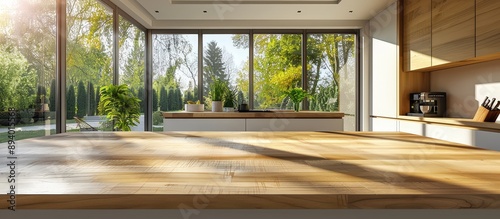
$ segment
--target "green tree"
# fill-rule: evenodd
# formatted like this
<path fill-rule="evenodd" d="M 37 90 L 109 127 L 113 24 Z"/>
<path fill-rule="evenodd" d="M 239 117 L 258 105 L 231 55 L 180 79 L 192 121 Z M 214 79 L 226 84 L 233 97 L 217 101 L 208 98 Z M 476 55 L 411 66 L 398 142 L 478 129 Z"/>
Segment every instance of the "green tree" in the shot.
<path fill-rule="evenodd" d="M 183 106 L 183 103 L 182 94 L 179 87 L 178 86 L 175 90 L 175 96 L 174 94 L 175 98 L 176 108 L 175 110 L 182 110 Z"/>
<path fill-rule="evenodd" d="M 97 101 L 96 103 L 96 97 L 95 90 L 93 84 L 94 83 L 89 82 L 88 85 L 88 91 L 87 89 L 88 95 L 88 114 L 89 116 L 93 116 L 96 115 L 96 111 L 98 103 Z"/>
<path fill-rule="evenodd" d="M 160 111 L 169 111 L 168 96 L 167 90 L 166 90 L 164 86 L 162 86 L 160 92 L 159 98 L 160 106 Z"/>
<path fill-rule="evenodd" d="M 310 102 L 310 109 L 321 111 L 335 111 L 339 110 L 340 97 L 339 92 L 342 85 L 340 83 L 341 71 L 350 65 L 355 66 L 355 34 L 311 34 L 308 38 L 308 83 L 308 88 L 314 97 Z M 347 87 L 343 89 L 351 89 Z"/>
<path fill-rule="evenodd" d="M 56 18 L 56 1 L 51 1 L 17 0 L 18 4 L 8 11 L 9 16 L 8 19 L 7 27 L 1 28 L 0 35 L 4 35 L 7 42 L 18 50 L 22 54 L 29 64 L 29 70 L 35 72 L 36 78 L 34 82 L 39 85 L 45 87 L 49 87 L 51 80 L 55 78 L 56 54 Z"/>
<path fill-rule="evenodd" d="M 29 63 L 18 50 L 13 47 L 5 45 L 0 45 L 0 111 L 9 109 L 7 108 L 12 107 L 19 109 L 26 109 L 33 105 L 36 97 L 35 95 L 36 81 L 36 72 L 29 68 Z"/>
<path fill-rule="evenodd" d="M 46 88 L 41 85 L 38 85 L 37 87 L 37 91 L 35 103 L 40 104 L 44 104 L 46 101 L 47 93 Z"/>
<path fill-rule="evenodd" d="M 167 97 L 167 111 L 171 111 L 175 110 L 176 105 L 175 92 L 173 88 L 171 88 L 168 90 Z"/>
<path fill-rule="evenodd" d="M 81 118 L 82 118 L 87 115 L 87 100 L 88 102 L 87 95 L 88 95 L 83 82 L 81 80 L 78 84 L 77 89 L 77 104 L 76 109 L 77 107 L 76 115 Z"/>
<path fill-rule="evenodd" d="M 101 2 L 93 0 L 67 0 L 67 28 L 68 32 L 67 39 L 67 54 L 66 58 L 67 72 L 67 84 L 77 85 L 78 81 L 89 81 L 101 87 L 112 83 L 113 62 L 112 58 L 113 50 L 113 14 Z"/>
<path fill-rule="evenodd" d="M 95 95 L 96 111 L 96 115 L 101 115 L 103 114 L 99 111 L 98 107 L 98 103 L 100 102 L 100 87 L 98 86 L 97 85 Z"/>
<path fill-rule="evenodd" d="M 121 71 L 120 76 L 120 84 L 125 84 L 129 85 L 132 89 L 137 89 L 144 86 L 145 60 L 145 33 L 139 29 L 129 22 L 121 18 L 120 21 L 120 34 L 121 36 L 120 41 L 121 51 L 121 55 L 125 55 L 122 62 L 124 62 L 123 67 L 120 68 Z M 130 50 L 130 53 L 126 53 L 124 52 Z"/>
<path fill-rule="evenodd" d="M 144 89 L 145 88 L 141 87 L 138 89 L 138 93 L 137 95 L 140 100 L 141 100 L 140 105 L 140 112 L 143 113 L 144 113 L 145 105 L 145 96 Z"/>
<path fill-rule="evenodd" d="M 254 78 L 254 89 L 256 92 L 255 102 L 254 106 L 257 108 L 267 108 L 272 107 L 287 108 L 291 108 L 294 106 L 286 100 L 282 98 L 282 93 L 293 87 L 300 87 L 302 71 L 302 59 L 301 44 L 302 38 L 300 34 L 255 34 L 255 39 Z"/>
<path fill-rule="evenodd" d="M 153 97 L 152 103 L 153 111 L 157 111 L 159 110 L 158 107 L 158 94 L 156 90 L 154 89 L 152 89 L 152 99 Z"/>
<path fill-rule="evenodd" d="M 184 99 L 183 103 L 186 103 L 188 101 L 192 101 L 196 102 L 192 89 L 188 89 L 184 91 Z"/>
<path fill-rule="evenodd" d="M 217 44 L 215 41 L 210 41 L 207 45 L 203 59 L 204 63 L 203 70 L 204 94 L 207 95 L 209 86 L 213 81 L 213 79 L 220 79 L 225 81 L 229 80 L 229 78 L 225 71 L 226 71 L 225 63 L 223 61 L 223 52 L 221 48 Z"/>
<path fill-rule="evenodd" d="M 74 86 L 72 85 L 70 85 L 68 89 L 66 98 L 67 104 L 66 102 L 67 108 L 67 119 L 73 119 L 74 115 L 75 117 L 76 100 Z"/>
<path fill-rule="evenodd" d="M 49 107 L 51 111 L 55 111 L 56 109 L 56 80 L 54 79 L 52 79 L 50 87 L 49 100 Z"/>

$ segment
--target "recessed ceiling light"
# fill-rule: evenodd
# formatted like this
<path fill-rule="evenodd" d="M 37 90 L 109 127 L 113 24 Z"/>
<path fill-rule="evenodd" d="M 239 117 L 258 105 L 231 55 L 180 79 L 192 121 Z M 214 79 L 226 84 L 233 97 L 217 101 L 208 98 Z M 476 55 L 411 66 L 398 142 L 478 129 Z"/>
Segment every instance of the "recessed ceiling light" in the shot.
<path fill-rule="evenodd" d="M 298 9 L 297 13 L 301 13 L 303 11 L 299 10 Z"/>
<path fill-rule="evenodd" d="M 350 9 L 349 13 L 353 13 L 352 9 L 351 11 Z"/>
<path fill-rule="evenodd" d="M 205 11 L 204 9 L 203 13 L 207 13 L 206 9 Z"/>
<path fill-rule="evenodd" d="M 156 9 L 155 13 L 159 13 L 158 9 L 157 11 Z"/>

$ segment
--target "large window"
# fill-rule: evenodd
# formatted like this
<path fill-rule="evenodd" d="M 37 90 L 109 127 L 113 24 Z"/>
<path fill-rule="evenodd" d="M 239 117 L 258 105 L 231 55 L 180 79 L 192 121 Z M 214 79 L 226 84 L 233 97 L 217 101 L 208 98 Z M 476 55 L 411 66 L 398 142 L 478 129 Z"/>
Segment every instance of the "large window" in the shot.
<path fill-rule="evenodd" d="M 259 109 L 292 109 L 294 105 L 283 96 L 283 92 L 294 87 L 301 87 L 302 69 L 302 34 L 254 34 L 254 55 L 253 59 L 254 65 L 254 108 Z"/>
<path fill-rule="evenodd" d="M 153 89 L 152 93 L 153 103 L 153 131 L 163 131 L 163 118 L 160 111 L 176 111 L 183 110 L 185 101 L 196 101 L 200 100 L 198 92 L 198 35 L 194 34 L 153 34 Z"/>
<path fill-rule="evenodd" d="M 67 0 L 67 37 L 66 76 L 66 98 L 67 114 L 66 127 L 67 131 L 78 131 L 77 124 L 74 120 L 75 116 L 85 119 L 91 125 L 102 130 L 112 130 L 111 124 L 104 122 L 105 118 L 98 116 L 99 88 L 106 85 L 112 84 L 113 80 L 113 13 L 111 9 L 99 1 L 95 0 Z"/>
<path fill-rule="evenodd" d="M 7 0 L 0 0 L 0 142 L 8 142 L 7 133 L 10 118 L 9 109 L 15 109 L 15 120 L 16 140 L 47 135 L 55 133 L 55 86 L 56 64 L 56 0 L 19 0 L 15 1 Z"/>
<path fill-rule="evenodd" d="M 264 109 L 293 110 L 293 104 L 284 93 L 288 90 L 295 87 L 302 87 L 314 96 L 306 100 L 302 105 L 302 110 L 327 111 L 340 111 L 345 113 L 344 130 L 356 130 L 357 96 L 357 33 L 337 33 L 330 31 L 325 33 L 304 31 L 288 31 L 281 33 L 277 31 L 252 33 L 248 34 L 215 34 L 212 30 L 207 33 L 191 34 L 153 34 L 153 59 L 154 87 L 160 102 L 164 101 L 164 108 L 161 103 L 155 109 L 162 111 L 182 110 L 181 106 L 176 107 L 175 103 L 180 101 L 185 102 L 189 100 L 186 94 L 191 90 L 195 91 L 193 97 L 202 92 L 203 96 L 200 101 L 205 102 L 206 110 L 210 110 L 209 86 L 215 78 L 225 80 L 231 88 L 237 90 L 239 104 L 243 101 L 253 104 L 253 109 Z M 171 94 L 177 86 L 181 88 L 183 98 L 176 99 Z M 199 78 L 204 81 L 201 85 L 196 82 Z M 197 47 L 199 41 L 203 42 L 201 48 Z M 161 123 L 159 113 L 157 124 Z M 195 61 L 200 60 L 202 65 Z M 201 50 L 201 54 L 196 53 Z"/>
<path fill-rule="evenodd" d="M 249 51 L 248 46 L 245 47 L 238 43 L 242 40 L 248 40 L 248 34 L 206 34 L 202 36 L 204 45 L 203 50 L 203 92 L 205 101 L 205 105 L 209 110 L 211 107 L 209 93 L 209 86 L 213 81 L 215 79 L 220 79 L 226 81 L 230 89 L 237 93 L 237 99 L 240 104 L 243 101 L 248 102 L 248 98 L 249 86 L 248 82 L 249 68 Z"/>
<path fill-rule="evenodd" d="M 140 123 L 130 129 L 134 131 L 144 131 L 144 118 L 146 98 L 145 97 L 145 71 L 146 67 L 145 62 L 146 53 L 145 42 L 145 32 L 135 26 L 121 16 L 119 16 L 119 77 L 119 84 L 127 84 L 133 94 L 137 96 L 141 100 L 140 105 L 141 115 L 139 119 Z"/>
<path fill-rule="evenodd" d="M 309 100 L 309 109 L 317 111 L 341 111 L 346 114 L 344 123 L 345 125 L 344 130 L 355 130 L 356 98 L 356 34 L 307 34 L 307 69 L 308 91 L 315 96 Z"/>

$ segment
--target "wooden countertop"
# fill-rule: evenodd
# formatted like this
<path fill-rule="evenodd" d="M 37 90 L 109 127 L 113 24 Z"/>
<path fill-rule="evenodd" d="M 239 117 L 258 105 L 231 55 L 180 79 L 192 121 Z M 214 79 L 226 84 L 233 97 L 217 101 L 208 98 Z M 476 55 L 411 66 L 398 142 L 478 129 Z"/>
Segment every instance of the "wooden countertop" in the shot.
<path fill-rule="evenodd" d="M 163 133 L 141 132 L 80 132 L 55 135 L 18 141 L 16 145 L 17 209 L 183 209 L 187 208 L 206 209 L 290 209 L 309 208 L 314 209 L 363 208 L 500 208 L 500 152 L 487 150 L 404 133 L 332 132 L 237 132 L 228 134 L 223 132 L 177 132 Z M 0 197 L 0 207 L 6 210 L 8 197 L 4 192 Z M 0 168 L 1 177 L 6 179 L 9 166 L 2 164 Z M 0 188 L 8 190 L 7 180 L 1 180 Z M 0 147 L 7 148 L 4 142 Z"/>
<path fill-rule="evenodd" d="M 344 117 L 344 113 L 338 112 L 330 112 L 308 111 L 302 111 L 298 112 L 290 111 L 281 111 L 259 112 L 213 112 L 207 111 L 205 112 L 163 112 L 163 116 L 168 119 L 189 118 L 312 118 L 310 119 L 319 118 L 323 118 L 340 119 Z"/>

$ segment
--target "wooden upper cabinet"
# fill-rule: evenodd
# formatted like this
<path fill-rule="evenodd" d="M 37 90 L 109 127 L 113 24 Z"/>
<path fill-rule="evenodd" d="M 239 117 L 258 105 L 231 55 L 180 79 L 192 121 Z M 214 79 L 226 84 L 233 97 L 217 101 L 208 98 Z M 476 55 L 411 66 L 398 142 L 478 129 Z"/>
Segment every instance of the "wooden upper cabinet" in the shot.
<path fill-rule="evenodd" d="M 470 59 L 475 57 L 475 0 L 432 0 L 432 64 L 433 66 Z"/>
<path fill-rule="evenodd" d="M 405 70 L 415 70 L 432 66 L 431 65 L 432 56 L 431 29 L 431 0 L 404 0 L 404 48 Z"/>
<path fill-rule="evenodd" d="M 476 0 L 476 56 L 481 56 L 488 55 L 500 52 L 500 0 Z"/>

